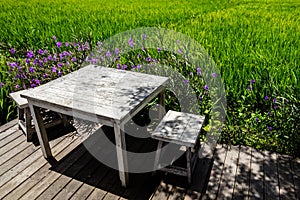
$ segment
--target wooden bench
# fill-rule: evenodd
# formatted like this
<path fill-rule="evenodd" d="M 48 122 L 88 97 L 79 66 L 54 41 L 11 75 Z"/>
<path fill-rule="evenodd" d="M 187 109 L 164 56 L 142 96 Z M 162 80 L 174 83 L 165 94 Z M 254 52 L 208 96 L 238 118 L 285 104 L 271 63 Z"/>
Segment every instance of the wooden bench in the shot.
<path fill-rule="evenodd" d="M 21 91 L 10 93 L 10 97 L 15 101 L 17 105 L 18 117 L 18 123 L 19 127 L 23 132 L 26 136 L 27 141 L 32 141 L 32 135 L 36 133 L 35 130 L 34 124 L 33 124 L 31 115 L 27 100 L 26 99 L 21 97 L 20 95 L 28 90 L 21 90 Z M 66 126 L 68 122 L 67 117 L 65 116 L 60 115 L 54 112 L 47 110 L 41 110 L 43 118 L 43 119 L 46 123 L 45 124 L 45 128 L 53 127 L 54 126 L 59 124 L 63 124 Z"/>
<path fill-rule="evenodd" d="M 193 114 L 186 113 L 173 111 L 170 110 L 163 118 L 162 120 L 151 135 L 152 138 L 158 140 L 158 144 L 156 153 L 154 166 L 154 170 L 158 169 L 165 172 L 185 176 L 187 176 L 189 185 L 192 181 L 191 178 L 196 162 L 198 149 L 200 145 L 199 137 L 199 133 L 202 127 L 205 117 Z M 162 149 L 164 143 L 171 143 L 176 144 L 184 148 L 186 155 L 186 168 L 176 166 L 172 164 L 166 167 L 161 167 L 160 162 L 161 154 L 163 154 Z"/>

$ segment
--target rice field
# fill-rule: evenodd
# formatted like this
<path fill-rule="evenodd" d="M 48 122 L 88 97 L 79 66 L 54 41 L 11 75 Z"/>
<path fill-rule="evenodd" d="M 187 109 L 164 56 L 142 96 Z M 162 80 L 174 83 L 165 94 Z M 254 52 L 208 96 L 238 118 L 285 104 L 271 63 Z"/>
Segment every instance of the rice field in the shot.
<path fill-rule="evenodd" d="M 72 41 L 79 39 L 95 43 L 121 32 L 140 27 L 162 27 L 183 33 L 199 42 L 211 56 L 220 70 L 226 89 L 228 104 L 228 116 L 222 142 L 239 143 L 245 144 L 259 148 L 265 148 L 292 154 L 300 151 L 299 143 L 300 139 L 298 126 L 295 124 L 299 118 L 300 80 L 300 0 L 217 0 L 213 1 L 203 0 L 186 0 L 162 1 L 146 0 L 142 1 L 130 0 L 119 1 L 113 0 L 87 0 L 83 1 L 73 0 L 32 0 L 24 1 L 9 0 L 0 2 L 0 57 L 1 83 L 5 83 L 7 67 L 5 61 L 9 49 L 14 48 L 18 51 L 26 51 L 32 49 L 49 48 L 56 48 L 51 37 L 55 35 L 62 42 Z M 266 96 L 278 99 L 288 99 L 291 104 L 280 111 L 276 110 L 273 115 L 268 117 L 267 113 L 273 110 L 273 103 L 265 103 Z M 12 102 L 2 100 L 3 108 L 1 113 L 2 123 L 12 117 L 7 117 L 7 113 L 11 112 L 11 108 L 7 111 Z M 254 121 L 258 118 L 266 124 L 258 126 Z M 251 80 L 256 80 L 252 90 Z M 8 91 L 2 91 L 2 99 Z M 272 132 L 270 129 L 268 123 L 272 124 Z M 284 146 L 294 146 L 288 149 Z"/>

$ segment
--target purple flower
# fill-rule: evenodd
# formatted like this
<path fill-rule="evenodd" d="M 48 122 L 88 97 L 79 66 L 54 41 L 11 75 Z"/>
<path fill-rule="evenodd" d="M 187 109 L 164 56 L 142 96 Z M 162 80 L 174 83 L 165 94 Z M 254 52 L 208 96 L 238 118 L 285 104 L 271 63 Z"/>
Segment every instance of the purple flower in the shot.
<path fill-rule="evenodd" d="M 99 48 L 102 44 L 102 42 L 98 41 L 97 44 L 97 45 Z"/>
<path fill-rule="evenodd" d="M 277 98 L 274 98 L 273 101 L 275 104 L 277 102 Z"/>
<path fill-rule="evenodd" d="M 190 76 L 193 76 L 193 72 L 190 72 Z"/>
<path fill-rule="evenodd" d="M 19 89 L 21 87 L 18 85 L 19 84 L 15 85 L 15 89 Z"/>
<path fill-rule="evenodd" d="M 130 36 L 130 39 L 128 41 L 129 46 L 133 47 L 134 45 L 133 40 Z"/>
<path fill-rule="evenodd" d="M 33 58 L 34 54 L 33 51 L 28 51 L 27 54 L 27 58 Z"/>
<path fill-rule="evenodd" d="M 118 69 L 121 69 L 122 67 L 120 63 L 117 64 Z"/>
<path fill-rule="evenodd" d="M 181 54 L 183 52 L 179 49 L 178 48 L 178 53 Z"/>
<path fill-rule="evenodd" d="M 52 60 L 52 56 L 50 55 L 46 58 L 50 61 Z"/>
<path fill-rule="evenodd" d="M 35 59 L 34 58 L 33 64 L 36 65 L 37 64 L 37 60 Z"/>
<path fill-rule="evenodd" d="M 252 86 L 250 85 L 248 85 L 248 90 L 251 91 L 252 90 Z"/>
<path fill-rule="evenodd" d="M 45 73 L 43 76 L 43 78 L 47 78 L 48 75 Z"/>
<path fill-rule="evenodd" d="M 216 77 L 216 73 L 212 73 L 212 77 L 215 78 Z"/>
<path fill-rule="evenodd" d="M 21 78 L 23 79 L 27 78 L 26 77 L 25 73 L 22 73 Z"/>
<path fill-rule="evenodd" d="M 68 60 L 66 63 L 66 66 L 69 66 L 70 64 L 70 62 Z"/>
<path fill-rule="evenodd" d="M 47 58 L 44 58 L 43 61 L 45 63 L 49 62 L 48 61 Z"/>
<path fill-rule="evenodd" d="M 197 70 L 197 75 L 201 75 L 201 68 L 198 67 Z"/>
<path fill-rule="evenodd" d="M 268 130 L 271 131 L 273 130 L 273 128 L 269 126 L 268 125 Z"/>
<path fill-rule="evenodd" d="M 15 49 L 13 48 L 11 48 L 10 51 L 11 54 L 15 54 Z"/>
<path fill-rule="evenodd" d="M 22 76 L 20 74 L 16 74 L 16 77 L 19 78 Z"/>
<path fill-rule="evenodd" d="M 259 118 L 257 116 L 255 120 L 256 122 L 257 124 L 259 122 Z"/>
<path fill-rule="evenodd" d="M 0 82 L 0 87 L 1 89 L 4 85 L 4 83 Z"/>
<path fill-rule="evenodd" d="M 43 67 L 43 61 L 41 60 L 39 60 L 39 66 L 42 67 Z"/>
<path fill-rule="evenodd" d="M 144 46 L 142 46 L 142 51 L 144 51 L 145 53 L 146 50 Z"/>
<path fill-rule="evenodd" d="M 58 63 L 57 65 L 59 68 L 62 67 L 62 63 Z"/>
<path fill-rule="evenodd" d="M 271 115 L 271 113 L 272 112 L 268 111 L 268 115 Z"/>
<path fill-rule="evenodd" d="M 27 57 L 25 62 L 28 64 L 30 64 L 30 61 Z"/>
<path fill-rule="evenodd" d="M 42 55 L 44 52 L 41 48 L 40 50 L 39 48 L 38 53 Z"/>
<path fill-rule="evenodd" d="M 35 83 L 38 85 L 42 84 L 41 83 L 39 79 L 35 79 Z"/>
<path fill-rule="evenodd" d="M 205 90 L 208 90 L 209 88 L 206 84 L 204 87 Z"/>
<path fill-rule="evenodd" d="M 65 42 L 65 46 L 68 47 L 69 45 L 69 43 L 67 42 Z"/>
<path fill-rule="evenodd" d="M 139 53 L 137 57 L 140 58 L 141 56 Z"/>
<path fill-rule="evenodd" d="M 137 66 L 133 65 L 131 66 L 132 70 L 136 69 L 136 67 Z"/>
<path fill-rule="evenodd" d="M 138 64 L 137 67 L 138 69 L 141 68 L 141 64 Z"/>
<path fill-rule="evenodd" d="M 24 90 L 27 89 L 26 85 L 23 85 L 23 88 Z"/>
<path fill-rule="evenodd" d="M 57 42 L 56 45 L 59 49 L 60 48 L 62 44 L 61 42 Z"/>
<path fill-rule="evenodd" d="M 32 67 L 29 67 L 29 72 L 32 73 L 36 70 Z"/>
<path fill-rule="evenodd" d="M 272 107 L 276 110 L 278 107 L 279 106 L 275 105 Z"/>
<path fill-rule="evenodd" d="M 18 63 L 16 62 L 11 62 L 13 63 L 8 63 L 8 65 L 12 68 L 14 68 L 18 66 Z"/>
<path fill-rule="evenodd" d="M 159 49 L 158 47 L 158 53 L 162 52 L 161 51 L 160 47 Z"/>
<path fill-rule="evenodd" d="M 92 64 L 97 64 L 98 60 L 99 59 L 93 58 L 92 57 L 92 62 L 91 60 Z"/>
<path fill-rule="evenodd" d="M 199 99 L 201 102 L 203 99 L 203 98 L 200 94 Z"/>
<path fill-rule="evenodd" d="M 269 96 L 268 98 L 267 94 L 264 98 L 265 100 L 269 100 Z"/>
<path fill-rule="evenodd" d="M 189 82 L 189 80 L 185 80 L 185 84 L 188 84 Z"/>
<path fill-rule="evenodd" d="M 128 65 L 124 64 L 122 69 L 124 70 L 128 67 L 126 66 Z"/>
<path fill-rule="evenodd" d="M 112 54 L 108 51 L 107 50 L 106 57 L 110 57 L 111 55 Z"/>
<path fill-rule="evenodd" d="M 251 84 L 253 84 L 257 81 L 253 79 L 252 79 L 251 82 Z"/>
<path fill-rule="evenodd" d="M 70 60 L 73 62 L 77 61 L 76 60 L 76 58 L 74 57 Z"/>
<path fill-rule="evenodd" d="M 151 62 L 151 58 L 149 56 L 148 58 L 147 56 L 146 61 Z"/>
<path fill-rule="evenodd" d="M 34 83 L 31 83 L 30 87 L 33 88 L 36 86 Z"/>
<path fill-rule="evenodd" d="M 76 47 L 77 45 L 76 41 L 75 43 L 74 41 L 73 46 Z"/>
<path fill-rule="evenodd" d="M 146 34 L 143 34 L 142 37 L 144 39 L 148 38 L 147 37 Z"/>
<path fill-rule="evenodd" d="M 55 40 L 57 39 L 55 35 L 52 37 L 54 41 Z"/>
<path fill-rule="evenodd" d="M 60 71 L 58 71 L 58 76 L 61 76 L 62 74 L 62 72 Z"/>
<path fill-rule="evenodd" d="M 119 49 L 117 47 L 115 50 L 115 54 L 118 55 L 119 53 Z"/>
<path fill-rule="evenodd" d="M 52 72 L 55 73 L 56 73 L 57 70 L 56 67 L 52 67 Z"/>

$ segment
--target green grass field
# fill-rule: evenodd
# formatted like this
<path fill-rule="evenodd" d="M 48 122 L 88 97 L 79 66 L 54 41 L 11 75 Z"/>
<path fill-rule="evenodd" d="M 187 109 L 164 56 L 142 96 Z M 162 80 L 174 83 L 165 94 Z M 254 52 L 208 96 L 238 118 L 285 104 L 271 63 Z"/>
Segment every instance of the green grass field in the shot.
<path fill-rule="evenodd" d="M 161 27 L 171 29 L 183 33 L 196 40 L 204 47 L 213 58 L 221 72 L 226 89 L 229 109 L 225 131 L 222 141 L 226 142 L 246 144 L 260 148 L 267 148 L 288 153 L 300 152 L 299 144 L 290 144 L 289 141 L 300 138 L 299 130 L 292 125 L 298 121 L 292 121 L 300 118 L 297 114 L 300 97 L 300 0 L 217 0 L 213 1 L 205 0 L 175 0 L 171 2 L 166 0 L 157 1 L 149 0 L 140 1 L 132 0 L 117 1 L 113 0 L 87 0 L 83 1 L 73 0 L 31 0 L 25 1 L 9 0 L 0 2 L 0 44 L 18 49 L 36 49 L 48 47 L 53 44 L 51 36 L 55 35 L 62 41 L 72 41 L 77 38 L 94 42 L 107 38 L 123 31 L 140 27 Z M 279 135 L 266 133 L 249 121 L 261 113 L 261 101 L 266 95 L 274 97 L 294 99 L 293 106 L 288 110 L 283 111 L 276 115 L 278 130 L 284 130 Z M 247 86 L 252 79 L 256 80 L 257 87 L 254 94 L 248 94 Z M 286 149 L 284 145 L 293 145 L 294 150 Z M 1 74 L 1 81 L 5 83 L 5 75 Z M 3 72 L 5 62 L 0 63 Z M 3 110 L 2 116 L 7 114 Z M 293 134 L 287 133 L 291 129 Z M 5 57 L 3 53 L 0 56 Z"/>

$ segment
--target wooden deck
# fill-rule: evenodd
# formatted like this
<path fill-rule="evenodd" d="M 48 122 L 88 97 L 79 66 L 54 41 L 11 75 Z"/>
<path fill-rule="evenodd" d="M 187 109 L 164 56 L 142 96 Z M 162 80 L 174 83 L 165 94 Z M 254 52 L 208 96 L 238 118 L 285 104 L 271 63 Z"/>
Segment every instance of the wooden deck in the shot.
<path fill-rule="evenodd" d="M 151 173 L 139 174 L 130 174 L 130 186 L 126 189 L 122 188 L 117 171 L 106 166 L 95 159 L 87 150 L 78 136 L 70 130 L 59 129 L 49 130 L 50 144 L 55 159 L 48 161 L 42 157 L 42 153 L 38 145 L 27 141 L 22 132 L 18 130 L 17 121 L 15 120 L 0 127 L 0 199 L 31 199 L 122 199 L 250 199 L 300 199 L 300 159 L 292 159 L 288 156 L 262 151 L 258 151 L 249 147 L 227 146 L 218 145 L 214 155 L 213 159 L 202 159 L 198 161 L 196 172 L 193 176 L 193 185 L 188 188 L 186 178 L 158 173 L 152 177 Z M 144 147 L 155 148 L 156 144 L 150 138 L 142 140 L 147 143 L 137 142 L 133 136 L 127 144 L 130 151 L 145 151 Z M 116 153 L 106 152 L 106 156 L 110 157 Z M 112 130 L 108 128 L 107 133 L 108 137 L 114 134 L 109 134 Z"/>

